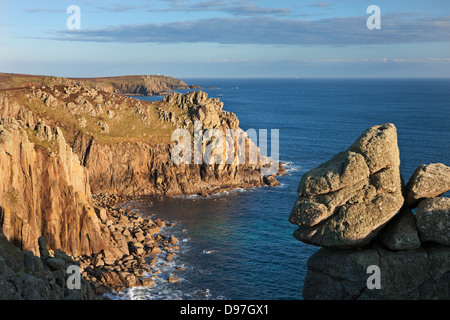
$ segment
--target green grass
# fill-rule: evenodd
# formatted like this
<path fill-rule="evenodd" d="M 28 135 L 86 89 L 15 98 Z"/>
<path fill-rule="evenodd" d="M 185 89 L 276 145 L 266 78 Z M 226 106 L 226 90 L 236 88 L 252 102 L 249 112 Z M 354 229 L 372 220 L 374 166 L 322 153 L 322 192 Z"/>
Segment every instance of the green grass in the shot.
<path fill-rule="evenodd" d="M 80 131 L 92 135 L 97 142 L 101 144 L 106 143 L 131 142 L 146 142 L 152 144 L 170 143 L 172 133 L 175 128 L 168 122 L 159 122 L 158 117 L 157 107 L 161 106 L 161 102 L 150 102 L 140 101 L 143 109 L 149 108 L 148 116 L 150 120 L 147 126 L 144 125 L 140 115 L 136 114 L 135 109 L 135 100 L 116 95 L 115 98 L 122 110 L 103 107 L 104 113 L 98 116 L 91 116 L 86 114 L 74 115 L 68 111 L 66 104 L 75 100 L 76 95 L 73 95 L 68 98 L 57 97 L 58 103 L 58 107 L 47 107 L 40 99 L 36 98 L 27 99 L 24 93 L 30 93 L 30 89 L 20 90 L 10 91 L 9 100 L 13 99 L 20 105 L 31 111 L 41 118 L 50 120 L 54 125 L 51 127 L 59 126 L 63 131 L 66 141 L 70 144 L 74 141 L 75 135 Z M 37 140 L 36 133 L 30 128 L 27 132 L 30 141 L 51 151 L 57 151 L 57 146 L 54 141 Z M 187 112 L 172 106 L 168 108 L 166 105 L 165 109 L 172 112 L 177 116 L 187 115 Z M 104 122 L 109 126 L 110 130 L 108 134 L 104 132 L 98 124 L 99 121 Z M 86 119 L 86 127 L 82 128 L 79 123 L 78 118 L 83 117 Z M 115 112 L 115 117 L 109 118 L 106 113 L 107 109 Z M 113 96 L 106 93 L 102 93 L 105 101 Z M 46 88 L 45 91 L 51 93 L 50 89 Z M 62 88 L 56 88 L 61 92 Z"/>
<path fill-rule="evenodd" d="M 103 96 L 104 101 L 111 101 L 111 107 L 102 106 L 104 113 L 98 116 L 92 116 L 85 114 L 71 114 L 66 106 L 70 102 L 74 103 L 78 94 L 72 94 L 68 97 L 64 97 L 64 84 L 53 85 L 62 94 L 57 97 L 52 88 L 47 86 L 43 89 L 37 86 L 42 91 L 52 94 L 58 101 L 58 107 L 47 107 L 40 98 L 28 98 L 24 96 L 31 93 L 31 89 L 9 90 L 0 92 L 1 96 L 5 91 L 9 100 L 14 100 L 22 107 L 31 111 L 35 115 L 43 119 L 47 119 L 53 129 L 58 125 L 63 132 L 66 142 L 71 146 L 77 133 L 81 132 L 93 136 L 96 142 L 100 144 L 106 144 L 128 142 L 143 142 L 151 144 L 166 144 L 171 143 L 171 135 L 175 127 L 169 122 L 160 122 L 157 108 L 161 107 L 181 119 L 185 117 L 190 118 L 188 112 L 175 106 L 169 106 L 163 102 L 149 102 L 128 98 L 121 95 L 98 91 L 96 92 Z M 24 81 L 51 84 L 60 82 L 66 79 L 47 76 L 35 76 L 18 75 L 8 77 L 16 86 Z M 92 87 L 99 83 L 106 83 L 110 81 L 129 83 L 144 83 L 147 79 L 143 76 L 120 77 L 87 79 L 83 80 Z M 57 151 L 57 145 L 51 141 L 40 141 L 31 130 L 27 132 L 30 141 L 50 151 Z M 147 126 L 143 123 L 141 115 L 136 114 L 135 110 L 138 100 L 142 107 L 149 110 Z M 150 76 L 150 79 L 165 80 L 170 85 L 178 85 L 181 80 L 163 76 Z M 98 124 L 99 121 L 104 122 L 109 126 L 109 133 L 105 133 Z M 86 127 L 81 127 L 78 119 L 82 117 L 86 118 Z M 107 109 L 115 112 L 115 117 L 109 118 L 106 113 Z M 94 107 L 96 104 L 91 97 L 85 97 Z M 115 107 L 116 103 L 120 106 L 120 110 Z M 2 75 L 6 75 L 0 73 L 0 85 Z"/>
<path fill-rule="evenodd" d="M 58 146 L 55 138 L 54 138 L 50 141 L 44 139 L 42 140 L 38 139 L 36 130 L 28 129 L 26 131 L 29 141 L 35 144 L 36 145 L 41 147 L 45 149 L 50 153 L 53 152 L 57 153 L 58 151 Z"/>

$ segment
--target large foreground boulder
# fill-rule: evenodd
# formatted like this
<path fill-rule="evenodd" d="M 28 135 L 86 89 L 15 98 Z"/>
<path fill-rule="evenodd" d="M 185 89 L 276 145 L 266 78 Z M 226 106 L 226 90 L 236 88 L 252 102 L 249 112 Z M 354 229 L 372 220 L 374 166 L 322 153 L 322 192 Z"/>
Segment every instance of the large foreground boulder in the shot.
<path fill-rule="evenodd" d="M 450 199 L 437 197 L 450 189 L 450 168 L 440 163 L 418 166 L 405 188 L 400 177 L 399 158 L 395 127 L 390 124 L 370 128 L 346 151 L 338 154 L 329 161 L 308 172 L 302 177 L 298 189 L 299 196 L 291 212 L 289 220 L 299 226 L 293 236 L 304 242 L 324 247 L 308 259 L 302 298 L 319 300 L 364 299 L 391 300 L 398 299 L 449 299 L 450 293 L 450 238 Z M 402 192 L 408 200 L 403 202 Z M 415 215 L 413 209 L 417 206 Z"/>
<path fill-rule="evenodd" d="M 316 168 L 304 174 L 298 187 L 299 196 L 294 205 L 289 218 L 290 222 L 299 226 L 293 235 L 300 241 L 319 246 L 333 248 L 343 248 L 360 247 L 366 244 L 374 238 L 379 230 L 399 211 L 404 201 L 402 194 L 402 183 L 400 173 L 400 162 L 396 128 L 392 123 L 370 127 L 345 151 L 338 154 L 328 161 Z"/>

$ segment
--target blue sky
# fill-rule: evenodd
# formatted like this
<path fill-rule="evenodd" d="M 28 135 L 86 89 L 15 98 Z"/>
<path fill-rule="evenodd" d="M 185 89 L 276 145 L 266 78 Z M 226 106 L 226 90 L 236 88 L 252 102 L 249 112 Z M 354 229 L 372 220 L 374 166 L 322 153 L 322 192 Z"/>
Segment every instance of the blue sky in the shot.
<path fill-rule="evenodd" d="M 195 0 L 107 1 L 85 0 L 8 1 L 0 0 L 0 72 L 9 72 L 81 77 L 138 74 L 162 74 L 180 77 L 284 77 L 328 78 L 355 77 L 369 78 L 392 77 L 450 77 L 450 0 L 409 1 L 405 0 L 338 0 L 334 1 L 318 0 L 277 1 L 267 0 Z M 69 30 L 65 24 L 70 15 L 65 12 L 69 5 L 78 5 L 81 11 L 81 29 Z M 381 10 L 381 29 L 369 30 L 365 24 L 371 13 L 366 12 L 369 5 L 377 5 Z"/>

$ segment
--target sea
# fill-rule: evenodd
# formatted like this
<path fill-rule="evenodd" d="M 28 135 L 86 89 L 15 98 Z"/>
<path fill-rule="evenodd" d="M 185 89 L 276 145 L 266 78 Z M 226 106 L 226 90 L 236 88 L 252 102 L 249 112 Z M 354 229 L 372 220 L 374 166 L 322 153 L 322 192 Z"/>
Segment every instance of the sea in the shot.
<path fill-rule="evenodd" d="M 279 160 L 285 163 L 288 175 L 279 177 L 280 186 L 238 189 L 204 198 L 197 196 L 155 197 L 149 196 L 142 197 L 126 204 L 145 216 L 176 222 L 162 229 L 163 233 L 177 237 L 180 249 L 171 262 L 166 262 L 162 255 L 152 267 L 155 286 L 129 289 L 111 298 L 130 300 L 197 300 L 201 299 L 222 300 L 302 300 L 302 293 L 308 258 L 320 248 L 300 242 L 292 236 L 296 227 L 288 222 L 290 211 L 297 197 L 297 187 L 302 175 L 346 149 L 369 127 L 392 122 L 397 128 L 401 162 L 401 172 L 406 182 L 418 165 L 440 162 L 450 166 L 450 79 L 182 79 L 189 84 L 198 84 L 211 97 L 220 99 L 224 104 L 223 108 L 236 114 L 243 129 L 267 130 L 269 147 L 272 129 L 279 129 Z M 150 101 L 162 100 L 161 96 L 135 98 Z M 174 283 L 166 281 L 171 274 L 180 280 Z M 194 90 L 177 90 L 183 93 Z"/>

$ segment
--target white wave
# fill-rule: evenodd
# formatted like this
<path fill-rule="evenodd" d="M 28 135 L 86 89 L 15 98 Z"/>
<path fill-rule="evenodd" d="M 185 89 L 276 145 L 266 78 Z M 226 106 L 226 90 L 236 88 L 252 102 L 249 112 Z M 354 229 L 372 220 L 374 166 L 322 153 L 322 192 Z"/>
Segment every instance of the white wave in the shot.
<path fill-rule="evenodd" d="M 182 199 L 200 199 L 202 198 L 201 195 L 195 194 L 191 194 L 193 195 L 184 195 L 172 196 L 168 196 L 169 198 Z"/>
<path fill-rule="evenodd" d="M 287 173 L 292 172 L 302 171 L 303 170 L 299 165 L 295 165 L 293 162 L 287 161 L 282 161 L 283 164 L 285 168 Z"/>
<path fill-rule="evenodd" d="M 216 250 L 203 250 L 202 253 L 207 254 L 211 254 L 216 252 Z"/>
<path fill-rule="evenodd" d="M 241 193 L 251 191 L 256 189 L 258 187 L 254 187 L 244 188 L 238 187 L 231 190 L 222 191 L 212 194 L 207 197 L 204 197 L 200 195 L 196 194 L 191 195 L 187 195 L 169 196 L 170 198 L 181 199 L 202 200 L 214 199 L 223 197 L 224 196 L 236 193 Z"/>

